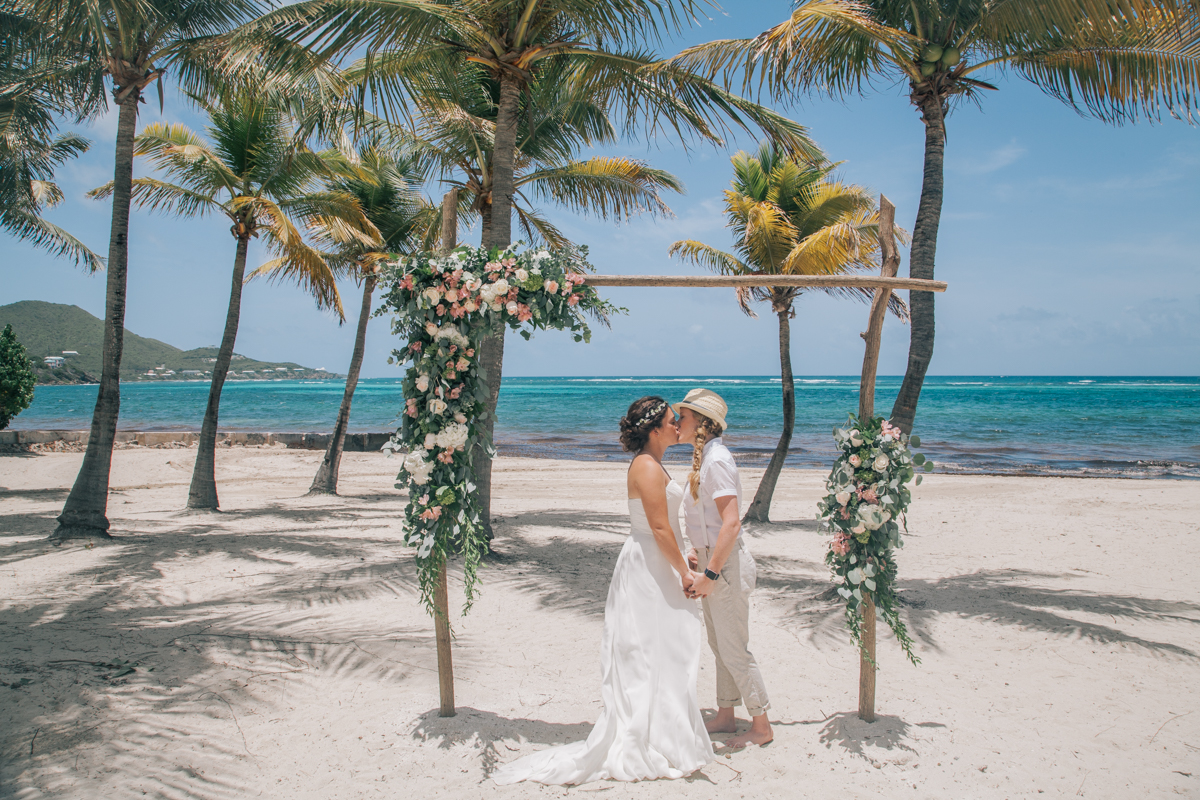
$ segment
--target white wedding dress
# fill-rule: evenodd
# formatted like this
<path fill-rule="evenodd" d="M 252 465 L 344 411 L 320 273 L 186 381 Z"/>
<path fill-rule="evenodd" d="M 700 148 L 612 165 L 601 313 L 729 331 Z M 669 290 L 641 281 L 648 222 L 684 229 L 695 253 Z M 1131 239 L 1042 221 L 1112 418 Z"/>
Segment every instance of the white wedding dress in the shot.
<path fill-rule="evenodd" d="M 556 785 L 574 785 L 604 779 L 628 781 L 683 777 L 711 762 L 715 756 L 697 701 L 697 680 L 701 648 L 702 619 L 698 602 L 685 597 L 679 577 L 658 547 L 639 498 L 629 500 L 631 531 L 618 557 L 608 594 L 601 648 L 603 710 L 587 740 L 542 750 L 497 768 L 492 777 L 498 785 L 527 781 Z M 677 517 L 684 489 L 672 480 L 667 487 L 668 509 L 677 544 L 684 550 Z"/>

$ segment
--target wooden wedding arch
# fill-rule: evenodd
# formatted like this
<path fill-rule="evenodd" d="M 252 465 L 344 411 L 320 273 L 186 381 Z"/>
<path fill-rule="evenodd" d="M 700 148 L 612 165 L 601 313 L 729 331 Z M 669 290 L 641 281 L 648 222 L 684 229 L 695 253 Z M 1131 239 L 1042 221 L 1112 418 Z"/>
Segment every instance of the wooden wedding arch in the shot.
<path fill-rule="evenodd" d="M 595 287 L 696 287 L 727 288 L 775 286 L 826 288 L 867 288 L 875 290 L 869 312 L 867 330 L 860 334 L 866 342 L 860 384 L 859 419 L 874 417 L 874 398 L 879 351 L 884 320 L 891 292 L 902 290 L 945 292 L 948 284 L 941 281 L 897 277 L 900 258 L 894 239 L 895 206 L 882 194 L 879 201 L 880 219 L 878 235 L 881 255 L 880 275 L 812 276 L 795 275 L 775 276 L 645 276 L 588 274 L 585 284 Z M 443 562 L 435 596 L 435 623 L 440 693 L 440 716 L 447 717 L 455 715 L 453 668 L 446 568 Z M 875 721 L 876 655 L 876 609 L 868 595 L 863 601 L 859 686 L 859 717 L 868 722 Z M 447 253 L 455 247 L 457 235 L 457 190 L 452 190 L 443 200 L 442 244 Z"/>

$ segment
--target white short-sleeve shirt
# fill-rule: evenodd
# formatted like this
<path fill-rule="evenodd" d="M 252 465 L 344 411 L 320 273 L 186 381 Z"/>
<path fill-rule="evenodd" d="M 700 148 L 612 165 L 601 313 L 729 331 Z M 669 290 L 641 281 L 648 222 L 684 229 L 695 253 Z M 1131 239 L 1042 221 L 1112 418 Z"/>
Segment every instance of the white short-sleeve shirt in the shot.
<path fill-rule="evenodd" d="M 716 499 L 728 496 L 735 496 L 740 516 L 742 488 L 737 466 L 729 450 L 718 436 L 706 443 L 703 449 L 699 486 L 699 501 L 693 499 L 689 488 L 685 484 L 684 511 L 686 535 L 694 547 L 715 547 L 722 524 L 721 517 L 716 505 Z"/>

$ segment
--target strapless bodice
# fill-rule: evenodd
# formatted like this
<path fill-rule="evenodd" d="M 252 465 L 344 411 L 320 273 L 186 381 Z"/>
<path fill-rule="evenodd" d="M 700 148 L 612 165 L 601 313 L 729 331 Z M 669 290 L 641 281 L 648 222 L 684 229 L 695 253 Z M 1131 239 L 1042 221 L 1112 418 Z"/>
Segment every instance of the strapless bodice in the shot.
<path fill-rule="evenodd" d="M 676 539 L 677 544 L 683 553 L 684 543 L 680 526 L 680 510 L 684 495 L 684 488 L 677 482 L 671 479 L 666 488 L 666 492 L 669 520 Z M 629 498 L 629 504 L 631 531 L 631 535 L 653 536 L 642 502 L 640 498 Z"/>

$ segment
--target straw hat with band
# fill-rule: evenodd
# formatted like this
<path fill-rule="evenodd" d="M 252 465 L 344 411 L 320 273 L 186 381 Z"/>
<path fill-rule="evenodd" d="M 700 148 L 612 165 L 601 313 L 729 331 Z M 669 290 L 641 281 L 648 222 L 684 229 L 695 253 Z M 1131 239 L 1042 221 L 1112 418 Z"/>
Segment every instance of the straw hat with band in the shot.
<path fill-rule="evenodd" d="M 678 416 L 682 408 L 688 408 L 718 423 L 723 433 L 728 428 L 725 418 L 728 408 L 724 400 L 716 393 L 708 389 L 698 388 L 689 391 L 683 400 L 672 405 L 672 409 Z"/>

